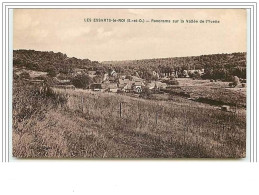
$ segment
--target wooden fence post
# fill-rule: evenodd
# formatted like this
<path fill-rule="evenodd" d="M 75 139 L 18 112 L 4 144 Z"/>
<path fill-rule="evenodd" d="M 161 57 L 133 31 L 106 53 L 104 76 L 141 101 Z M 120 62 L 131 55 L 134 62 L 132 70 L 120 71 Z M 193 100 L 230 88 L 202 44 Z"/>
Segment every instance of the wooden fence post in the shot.
<path fill-rule="evenodd" d="M 198 153 L 199 153 L 199 148 L 198 137 L 197 130 L 195 130 L 196 138 L 196 145 Z"/>
<path fill-rule="evenodd" d="M 122 103 L 120 101 L 120 119 L 122 116 Z"/>
<path fill-rule="evenodd" d="M 84 113 L 84 99 L 85 98 L 81 97 L 81 103 L 82 109 L 82 113 Z"/>
<path fill-rule="evenodd" d="M 184 130 L 184 146 L 185 144 L 185 128 Z"/>
<path fill-rule="evenodd" d="M 158 118 L 158 114 L 156 110 L 156 119 L 155 117 L 156 121 L 156 126 L 157 124 L 158 120 L 157 122 Z"/>
<path fill-rule="evenodd" d="M 139 123 L 141 118 L 140 108 L 140 104 L 138 100 L 137 107 L 138 107 L 137 110 L 138 108 L 139 118 L 138 116 Z"/>

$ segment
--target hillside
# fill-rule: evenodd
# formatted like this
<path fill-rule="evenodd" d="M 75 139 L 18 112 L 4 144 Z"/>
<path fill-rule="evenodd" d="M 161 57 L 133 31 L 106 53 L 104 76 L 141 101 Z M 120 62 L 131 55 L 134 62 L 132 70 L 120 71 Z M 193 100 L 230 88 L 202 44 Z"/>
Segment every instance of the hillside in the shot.
<path fill-rule="evenodd" d="M 235 75 L 242 78 L 246 78 L 246 54 L 244 51 L 243 53 L 221 54 L 203 55 L 199 56 L 181 57 L 167 58 L 149 59 L 137 60 L 115 61 L 105 61 L 101 64 L 111 65 L 120 71 L 122 69 L 145 69 L 143 68 L 155 70 L 159 72 L 168 72 L 176 70 L 181 71 L 185 69 L 200 69 L 204 68 L 208 78 L 215 77 L 215 79 L 220 79 Z"/>
<path fill-rule="evenodd" d="M 98 70 L 105 73 L 110 68 L 119 73 L 134 75 L 136 71 L 144 78 L 152 76 L 152 71 L 156 71 L 159 73 L 171 72 L 177 70 L 180 75 L 183 70 L 198 69 L 205 68 L 205 73 L 204 78 L 211 79 L 216 79 L 229 80 L 233 76 L 237 76 L 241 78 L 246 78 L 246 53 L 220 54 L 185 57 L 164 58 L 156 59 L 131 60 L 121 61 L 108 61 L 100 63 L 96 61 L 92 61 L 88 59 L 78 59 L 74 57 L 69 58 L 66 54 L 61 53 L 47 52 L 31 50 L 14 50 L 13 57 L 14 67 L 24 67 L 31 70 L 42 71 L 48 72 L 52 70 L 53 71 L 66 74 L 71 73 L 76 68 L 82 68 L 92 70 Z"/>
<path fill-rule="evenodd" d="M 173 68 L 178 67 L 182 67 L 192 69 L 205 68 L 209 66 L 221 66 L 242 67 L 246 67 L 246 54 L 244 51 L 243 53 L 221 54 L 202 55 L 200 56 L 179 57 L 165 58 L 148 59 L 136 60 L 114 61 L 105 61 L 101 63 L 104 64 L 108 64 L 126 66 L 151 66 L 149 67 L 158 66 L 169 66 Z"/>
<path fill-rule="evenodd" d="M 29 50 L 14 50 L 13 55 L 13 61 L 14 67 L 24 67 L 31 70 L 42 71 L 47 72 L 50 70 L 54 70 L 58 72 L 64 73 L 68 73 L 72 71 L 72 70 L 76 68 L 80 68 L 95 69 L 104 65 L 102 65 L 96 61 L 92 61 L 88 59 L 78 59 L 74 57 L 69 58 L 67 55 L 59 52 L 58 53 L 41 51 Z"/>
<path fill-rule="evenodd" d="M 39 94 L 36 87 L 23 83 L 14 83 L 13 116 L 13 156 L 20 158 L 238 158 L 245 157 L 246 126 L 245 113 L 239 112 L 235 113 L 229 112 L 223 112 L 213 107 L 196 102 L 190 102 L 181 98 L 174 97 L 174 101 L 164 101 L 146 100 L 113 93 L 98 93 L 85 90 L 66 90 L 60 89 L 47 94 Z M 122 107 L 120 115 L 120 106 Z"/>

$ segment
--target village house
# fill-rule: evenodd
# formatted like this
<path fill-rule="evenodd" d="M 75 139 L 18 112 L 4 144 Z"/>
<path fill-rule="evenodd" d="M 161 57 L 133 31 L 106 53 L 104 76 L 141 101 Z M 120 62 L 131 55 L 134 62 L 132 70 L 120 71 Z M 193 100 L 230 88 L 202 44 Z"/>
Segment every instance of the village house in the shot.
<path fill-rule="evenodd" d="M 204 69 L 196 69 L 192 70 L 188 70 L 188 74 L 190 74 L 199 73 L 200 75 L 204 74 Z"/>
<path fill-rule="evenodd" d="M 147 84 L 147 88 L 150 89 L 154 89 L 155 87 L 155 82 L 151 82 Z"/>
<path fill-rule="evenodd" d="M 110 76 L 115 77 L 117 77 L 117 73 L 113 70 L 110 72 Z"/>
<path fill-rule="evenodd" d="M 114 89 L 118 89 L 117 83 L 112 82 L 108 81 L 104 81 L 106 82 L 102 82 L 101 85 L 102 91 L 110 91 L 111 88 L 113 92 L 114 91 L 116 90 Z"/>
<path fill-rule="evenodd" d="M 184 70 L 183 73 L 183 77 L 188 78 L 190 77 L 190 75 L 197 73 L 201 75 L 203 75 L 205 73 L 204 69 L 195 69 L 191 70 Z"/>
<path fill-rule="evenodd" d="M 125 86 L 122 90 L 128 93 L 129 92 L 132 90 L 132 83 L 131 82 L 126 85 Z"/>
<path fill-rule="evenodd" d="M 108 81 L 103 81 L 101 84 L 101 88 L 104 89 L 108 89 L 108 87 L 110 83 L 110 81 L 106 80 Z"/>
<path fill-rule="evenodd" d="M 126 79 L 126 75 L 122 75 L 119 77 L 123 80 Z"/>
<path fill-rule="evenodd" d="M 142 87 L 145 86 L 144 81 L 142 78 L 135 76 L 131 76 L 131 79 L 119 79 L 119 84 L 118 82 L 119 88 L 121 88 L 123 91 L 128 92 L 133 91 L 137 93 L 141 93 L 142 91 Z"/>
<path fill-rule="evenodd" d="M 155 71 L 152 72 L 153 76 L 157 76 L 157 78 L 160 78 L 159 74 Z"/>
<path fill-rule="evenodd" d="M 143 83 L 139 81 L 137 81 L 133 83 L 133 87 L 132 87 L 134 92 L 139 93 L 143 92 L 142 91 L 142 88 L 143 84 L 142 86 Z"/>
<path fill-rule="evenodd" d="M 151 82 L 147 84 L 147 87 L 150 89 L 165 89 L 167 86 L 167 84 L 165 83 L 160 82 L 162 81 L 151 81 Z"/>
<path fill-rule="evenodd" d="M 118 83 L 118 87 L 121 88 L 125 87 L 127 84 L 131 82 L 129 79 L 119 79 Z"/>
<path fill-rule="evenodd" d="M 110 77 L 107 79 L 111 82 L 116 82 L 117 78 L 115 77 Z"/>
<path fill-rule="evenodd" d="M 117 83 L 110 83 L 108 86 L 108 91 L 110 92 L 117 93 L 118 92 L 118 88 Z"/>
<path fill-rule="evenodd" d="M 90 85 L 90 89 L 92 89 L 94 91 L 101 91 L 102 87 L 100 83 L 94 83 Z"/>
<path fill-rule="evenodd" d="M 143 82 L 143 79 L 139 77 L 135 76 L 132 76 L 132 81 L 137 82 Z"/>
<path fill-rule="evenodd" d="M 189 78 L 189 75 L 187 70 L 183 70 L 182 76 L 185 78 Z"/>
<path fill-rule="evenodd" d="M 163 72 L 162 71 L 161 76 L 165 77 L 169 77 L 173 75 L 174 76 L 175 76 L 175 72 Z"/>
<path fill-rule="evenodd" d="M 103 77 L 103 82 L 108 81 L 109 78 L 108 73 L 105 73 Z"/>
<path fill-rule="evenodd" d="M 167 85 L 166 83 L 163 83 L 159 81 L 156 81 L 155 84 L 156 84 L 156 88 L 161 89 L 166 89 Z"/>
<path fill-rule="evenodd" d="M 133 82 L 128 79 L 119 79 L 118 83 L 118 87 L 121 89 L 123 90 L 121 91 L 130 92 L 131 89 L 132 91 L 132 84 Z"/>

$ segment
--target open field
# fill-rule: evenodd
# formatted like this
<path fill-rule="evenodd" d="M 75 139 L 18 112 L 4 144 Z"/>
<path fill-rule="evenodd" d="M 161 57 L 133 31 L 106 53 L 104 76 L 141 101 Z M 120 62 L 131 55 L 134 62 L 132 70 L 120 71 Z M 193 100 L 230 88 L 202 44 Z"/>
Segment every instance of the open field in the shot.
<path fill-rule="evenodd" d="M 29 158 L 35 157 L 44 158 L 62 158 L 73 157 L 80 158 L 84 157 L 91 158 L 207 158 L 236 158 L 245 157 L 246 125 L 246 118 L 244 112 L 227 112 L 221 111 L 212 106 L 187 100 L 176 96 L 175 101 L 151 100 L 130 97 L 123 95 L 108 93 L 92 92 L 84 90 L 65 90 L 61 89 L 55 90 L 55 95 L 48 97 L 43 97 L 37 101 L 34 100 L 40 95 L 30 96 L 20 92 L 18 93 L 17 87 L 14 91 L 14 104 L 17 113 L 14 113 L 13 150 L 14 157 Z M 30 116 L 19 118 L 23 106 L 28 105 L 32 100 L 39 103 L 38 108 L 34 110 Z M 30 93 L 30 88 L 26 93 Z"/>
<path fill-rule="evenodd" d="M 224 82 L 220 81 L 216 82 L 211 82 L 208 80 L 195 80 L 188 78 L 180 78 L 176 80 L 179 82 L 179 86 L 176 88 L 171 90 L 174 92 L 181 93 L 181 92 L 190 95 L 190 97 L 198 97 L 205 101 L 221 105 L 225 104 L 227 105 L 241 107 L 245 108 L 246 106 L 246 88 L 242 88 L 240 83 L 236 88 L 231 88 L 228 86 L 229 82 Z"/>

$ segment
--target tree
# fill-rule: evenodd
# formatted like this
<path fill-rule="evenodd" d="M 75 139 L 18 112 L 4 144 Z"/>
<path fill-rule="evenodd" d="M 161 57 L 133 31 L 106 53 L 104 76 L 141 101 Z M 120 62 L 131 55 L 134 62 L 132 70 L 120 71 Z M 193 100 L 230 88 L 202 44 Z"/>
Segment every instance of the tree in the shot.
<path fill-rule="evenodd" d="M 72 80 L 72 84 L 77 88 L 81 88 L 84 89 L 88 88 L 91 83 L 93 83 L 93 79 L 87 75 L 85 74 L 81 75 L 79 75 L 75 76 Z"/>
<path fill-rule="evenodd" d="M 201 74 L 197 71 L 192 74 L 189 74 L 190 77 L 194 79 L 201 79 Z"/>
<path fill-rule="evenodd" d="M 57 74 L 55 69 L 49 69 L 48 72 L 48 76 L 52 77 L 56 77 Z"/>

